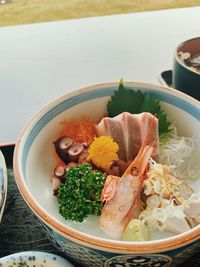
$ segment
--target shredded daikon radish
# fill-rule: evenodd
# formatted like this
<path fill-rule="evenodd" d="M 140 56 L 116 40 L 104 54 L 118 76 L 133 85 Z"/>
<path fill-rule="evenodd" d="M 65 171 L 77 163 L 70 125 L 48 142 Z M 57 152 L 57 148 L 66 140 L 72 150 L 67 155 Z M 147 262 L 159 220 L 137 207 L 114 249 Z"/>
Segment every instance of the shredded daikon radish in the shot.
<path fill-rule="evenodd" d="M 180 137 L 178 137 L 175 133 L 165 145 L 160 147 L 159 154 L 159 162 L 168 166 L 169 166 L 170 170 L 178 177 L 182 179 L 188 178 L 193 179 L 199 178 L 200 176 L 200 138 Z"/>

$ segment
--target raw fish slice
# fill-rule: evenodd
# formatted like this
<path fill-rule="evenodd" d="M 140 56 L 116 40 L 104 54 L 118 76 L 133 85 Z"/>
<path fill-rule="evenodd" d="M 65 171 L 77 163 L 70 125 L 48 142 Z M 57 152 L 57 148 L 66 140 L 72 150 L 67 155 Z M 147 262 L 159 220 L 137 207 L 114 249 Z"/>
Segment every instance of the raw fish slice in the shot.
<path fill-rule="evenodd" d="M 145 112 L 142 113 L 138 115 L 140 115 L 140 123 L 141 127 L 142 141 L 143 142 L 145 138 L 146 133 L 148 129 L 152 119 L 154 117 L 151 113 Z M 159 138 L 159 133 L 158 128 L 159 130 L 158 123 L 158 119 L 154 119 L 153 122 L 152 131 L 151 131 L 147 141 L 147 145 L 148 144 L 152 141 L 158 140 Z"/>
<path fill-rule="evenodd" d="M 132 161 L 136 156 L 137 155 L 142 143 L 143 143 L 148 129 L 152 120 L 154 116 L 150 113 L 145 112 L 138 114 L 131 114 L 127 112 L 125 112 L 115 117 L 115 118 L 119 120 L 121 116 L 121 119 L 122 129 L 124 129 L 125 142 L 126 154 L 126 158 L 127 162 Z M 147 143 L 148 144 L 153 141 L 158 140 L 158 120 L 155 118 L 153 121 L 152 130 L 148 138 Z"/>
<path fill-rule="evenodd" d="M 125 147 L 126 161 L 128 162 L 133 160 L 136 156 L 137 155 L 143 140 L 143 138 L 140 116 L 141 118 L 140 114 L 136 114 L 134 115 L 127 112 L 125 112 L 115 117 L 115 121 L 119 121 L 123 130 L 124 135 Z M 146 134 L 146 130 L 145 128 L 145 132 Z"/>
<path fill-rule="evenodd" d="M 148 127 L 152 121 L 153 116 L 151 113 L 145 112 L 138 114 L 133 114 L 126 112 L 124 112 L 113 118 L 104 117 L 101 121 L 97 126 L 97 131 L 99 136 L 103 135 L 107 136 L 111 136 L 118 144 L 120 148 L 119 153 L 119 158 L 128 162 L 132 161 L 137 155 L 146 135 Z M 148 144 L 153 141 L 158 140 L 158 121 L 156 117 L 153 121 L 152 130 L 148 138 L 147 143 Z"/>

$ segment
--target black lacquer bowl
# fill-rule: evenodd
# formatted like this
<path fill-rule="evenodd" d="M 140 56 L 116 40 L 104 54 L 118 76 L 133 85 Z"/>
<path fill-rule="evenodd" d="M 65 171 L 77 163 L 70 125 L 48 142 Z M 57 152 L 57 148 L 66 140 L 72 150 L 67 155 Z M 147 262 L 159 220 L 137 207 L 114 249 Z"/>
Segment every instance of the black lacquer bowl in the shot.
<path fill-rule="evenodd" d="M 198 37 L 186 41 L 180 44 L 175 51 L 174 55 L 173 70 L 173 87 L 199 100 L 200 100 L 200 61 L 200 47 L 200 37 Z"/>

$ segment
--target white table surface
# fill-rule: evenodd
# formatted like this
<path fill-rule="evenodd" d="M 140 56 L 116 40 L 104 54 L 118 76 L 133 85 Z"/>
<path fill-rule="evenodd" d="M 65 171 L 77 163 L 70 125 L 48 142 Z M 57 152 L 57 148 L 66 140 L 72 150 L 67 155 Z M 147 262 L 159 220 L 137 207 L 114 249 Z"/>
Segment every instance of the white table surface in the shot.
<path fill-rule="evenodd" d="M 200 7 L 157 11 L 99 17 L 33 24 L 16 26 L 0 27 L 0 135 L 0 144 L 15 142 L 22 128 L 31 117 L 52 99 L 74 89 L 95 83 L 106 81 L 118 81 L 121 77 L 125 80 L 134 80 L 158 83 L 158 75 L 162 70 L 172 69 L 173 54 L 175 49 L 180 42 L 200 35 Z"/>

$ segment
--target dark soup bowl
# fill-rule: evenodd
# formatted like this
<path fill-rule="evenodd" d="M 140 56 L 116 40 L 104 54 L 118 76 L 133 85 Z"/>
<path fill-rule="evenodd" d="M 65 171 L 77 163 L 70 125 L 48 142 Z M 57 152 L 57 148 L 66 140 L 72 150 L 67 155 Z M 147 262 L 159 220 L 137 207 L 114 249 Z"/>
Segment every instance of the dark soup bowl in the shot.
<path fill-rule="evenodd" d="M 176 50 L 174 55 L 173 72 L 173 87 L 199 100 L 200 100 L 200 37 L 196 37 L 198 38 L 191 39 L 184 42 L 179 45 Z"/>

